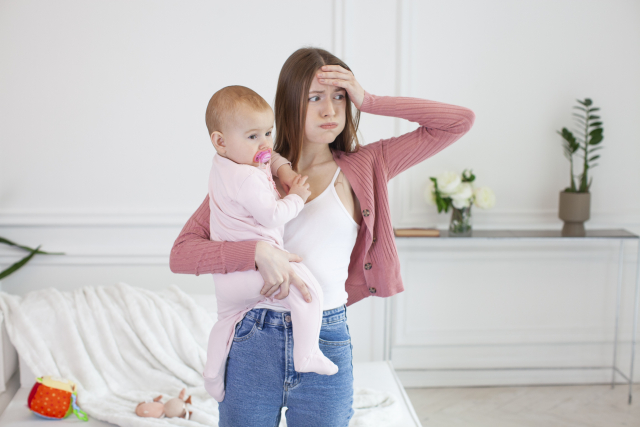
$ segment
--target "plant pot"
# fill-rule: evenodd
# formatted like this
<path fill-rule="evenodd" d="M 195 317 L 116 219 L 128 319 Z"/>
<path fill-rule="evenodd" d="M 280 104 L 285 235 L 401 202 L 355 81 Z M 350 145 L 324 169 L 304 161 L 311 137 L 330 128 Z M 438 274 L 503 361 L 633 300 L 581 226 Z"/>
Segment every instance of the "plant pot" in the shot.
<path fill-rule="evenodd" d="M 471 206 L 466 208 L 458 209 L 452 206 L 452 213 L 449 228 L 449 236 L 454 237 L 464 237 L 471 236 L 472 232 L 472 223 Z"/>
<path fill-rule="evenodd" d="M 564 225 L 562 229 L 562 236 L 575 237 L 582 237 L 586 235 L 584 224 L 590 217 L 590 193 L 578 193 L 561 191 L 559 201 L 559 218 L 564 221 Z"/>

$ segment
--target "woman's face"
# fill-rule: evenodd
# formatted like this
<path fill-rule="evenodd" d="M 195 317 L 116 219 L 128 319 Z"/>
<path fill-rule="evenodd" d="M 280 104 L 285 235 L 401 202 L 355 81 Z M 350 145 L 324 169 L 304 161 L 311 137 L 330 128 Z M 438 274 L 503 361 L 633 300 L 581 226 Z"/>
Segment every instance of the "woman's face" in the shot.
<path fill-rule="evenodd" d="M 346 93 L 345 89 L 331 85 L 320 84 L 315 74 L 309 90 L 304 135 L 304 143 L 313 143 L 328 144 L 332 143 L 343 130 L 345 126 L 346 116 Z"/>

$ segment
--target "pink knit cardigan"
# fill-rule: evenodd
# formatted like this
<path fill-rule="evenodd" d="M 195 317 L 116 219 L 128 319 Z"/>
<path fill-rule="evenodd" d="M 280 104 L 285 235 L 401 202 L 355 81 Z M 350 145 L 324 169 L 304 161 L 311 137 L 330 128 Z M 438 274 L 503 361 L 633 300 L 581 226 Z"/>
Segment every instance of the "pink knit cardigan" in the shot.
<path fill-rule="evenodd" d="M 385 116 L 399 117 L 420 124 L 419 128 L 403 135 L 364 145 L 356 153 L 333 152 L 333 158 L 348 179 L 360 203 L 362 211 L 362 222 L 351 257 L 345 288 L 348 294 L 347 306 L 369 296 L 388 297 L 404 290 L 400 273 L 400 266 L 390 216 L 387 185 L 389 180 L 410 167 L 436 154 L 459 139 L 472 128 L 475 118 L 473 111 L 464 107 L 418 98 L 376 96 L 365 92 L 364 100 L 360 108 L 362 112 Z M 201 205 L 186 223 L 174 244 L 170 256 L 170 267 L 172 272 L 189 274 L 222 273 L 255 269 L 255 241 L 237 242 L 218 242 L 209 240 L 209 205 L 207 196 Z"/>

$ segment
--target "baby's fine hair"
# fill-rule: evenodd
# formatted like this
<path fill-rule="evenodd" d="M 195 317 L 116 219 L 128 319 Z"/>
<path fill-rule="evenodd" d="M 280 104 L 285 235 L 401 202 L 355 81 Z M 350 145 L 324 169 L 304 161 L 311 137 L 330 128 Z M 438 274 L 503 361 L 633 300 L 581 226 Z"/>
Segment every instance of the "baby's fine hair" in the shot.
<path fill-rule="evenodd" d="M 261 111 L 272 108 L 258 93 L 244 86 L 235 85 L 225 87 L 219 90 L 211 97 L 206 110 L 205 120 L 210 135 L 215 131 L 222 132 L 222 128 L 229 124 L 233 117 L 240 112 L 242 107 L 248 107 L 254 110 Z"/>

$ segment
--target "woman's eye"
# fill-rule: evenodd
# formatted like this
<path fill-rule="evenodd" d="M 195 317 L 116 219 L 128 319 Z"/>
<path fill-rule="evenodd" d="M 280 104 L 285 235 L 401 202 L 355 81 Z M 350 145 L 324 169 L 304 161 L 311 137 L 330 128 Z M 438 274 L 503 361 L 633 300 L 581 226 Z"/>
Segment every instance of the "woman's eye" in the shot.
<path fill-rule="evenodd" d="M 341 94 L 337 94 L 339 95 L 336 95 L 335 99 L 340 100 L 344 99 L 345 96 Z"/>
<path fill-rule="evenodd" d="M 309 101 L 313 102 L 319 100 L 319 97 L 318 96 L 314 96 L 310 98 L 309 97 Z"/>
<path fill-rule="evenodd" d="M 266 134 L 267 138 L 269 136 L 271 136 L 272 132 L 270 131 L 269 130 Z"/>
<path fill-rule="evenodd" d="M 255 139 L 258 137 L 256 136 L 258 135 L 254 134 L 250 136 L 249 135 L 249 139 Z"/>

